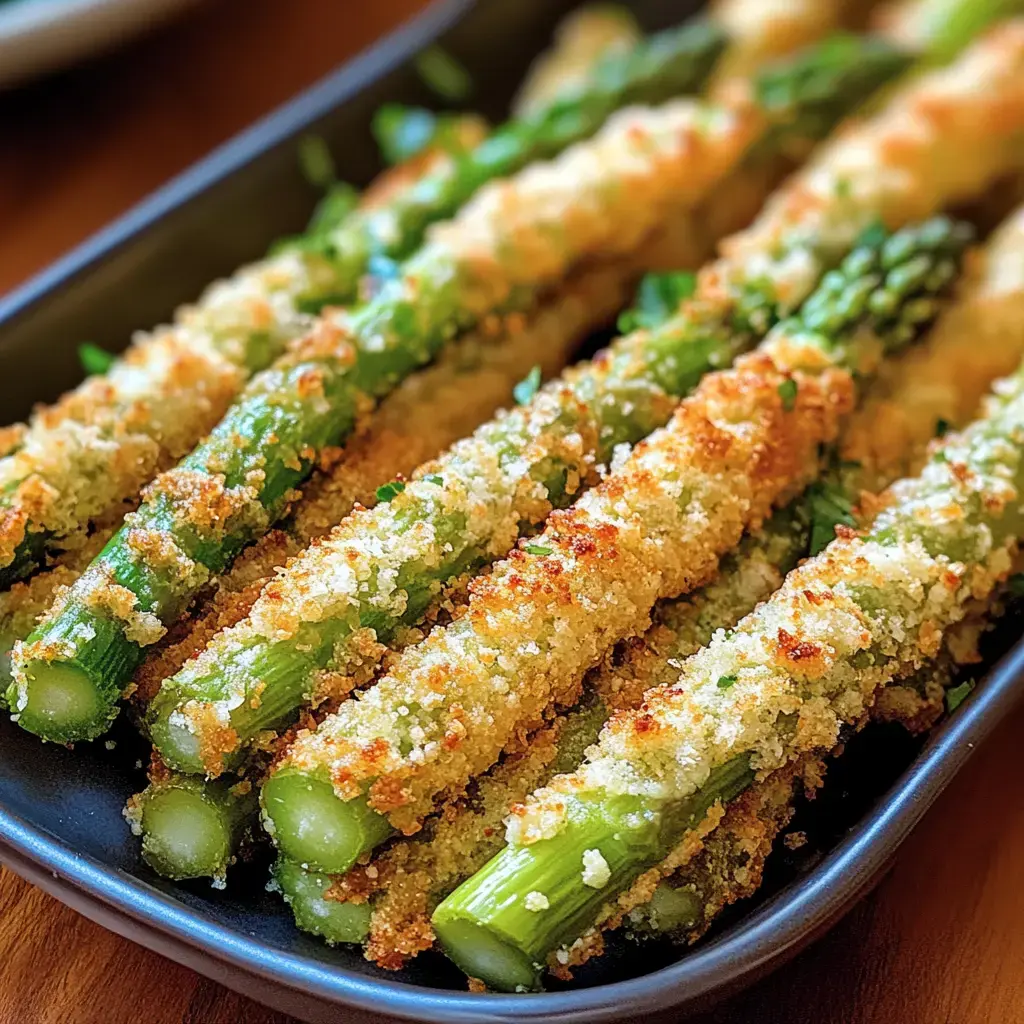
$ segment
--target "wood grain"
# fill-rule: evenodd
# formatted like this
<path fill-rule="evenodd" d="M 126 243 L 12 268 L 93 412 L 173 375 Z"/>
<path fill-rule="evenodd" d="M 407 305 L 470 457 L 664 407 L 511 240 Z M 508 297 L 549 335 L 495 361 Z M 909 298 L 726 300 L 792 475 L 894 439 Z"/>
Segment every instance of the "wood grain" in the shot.
<path fill-rule="evenodd" d="M 0 100 L 0 291 L 24 279 L 241 127 L 300 89 L 420 7 L 423 0 L 224 0 L 205 7 L 126 52 Z M 1019 749 L 1024 731 L 1024 708 L 977 755 L 906 845 L 894 870 L 871 897 L 819 943 L 759 985 L 699 1018 L 700 1024 L 1017 1024 L 1024 1021 L 1024 819 Z M 290 1024 L 285 1018 L 98 927 L 8 873 L 0 871 L 0 1024 Z"/>

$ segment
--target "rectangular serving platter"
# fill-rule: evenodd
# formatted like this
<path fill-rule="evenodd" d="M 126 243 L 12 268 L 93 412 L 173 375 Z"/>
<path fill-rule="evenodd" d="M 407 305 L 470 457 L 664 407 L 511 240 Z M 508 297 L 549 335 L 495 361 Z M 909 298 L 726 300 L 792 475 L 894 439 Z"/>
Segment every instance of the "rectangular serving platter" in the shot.
<path fill-rule="evenodd" d="M 204 883 L 176 885 L 159 878 L 144 865 L 120 814 L 126 798 L 142 786 L 147 748 L 124 720 L 113 732 L 114 750 L 99 742 L 71 750 L 41 745 L 5 719 L 0 723 L 0 862 L 88 917 L 247 995 L 310 1022 L 398 1019 L 447 1022 L 599 1022 L 669 1014 L 674 1021 L 761 976 L 827 929 L 881 876 L 900 844 L 971 754 L 1024 694 L 1024 648 L 1007 628 L 990 639 L 990 670 L 972 698 L 922 744 L 896 727 L 871 726 L 852 741 L 833 773 L 841 776 L 796 823 L 811 839 L 800 852 L 773 855 L 761 894 L 724 915 L 709 937 L 693 950 L 620 944 L 580 972 L 576 983 L 543 994 L 518 996 L 468 994 L 462 976 L 437 954 L 425 954 L 397 975 L 377 970 L 355 950 L 329 948 L 295 931 L 288 908 L 265 889 L 266 859 L 234 868 L 226 891 Z M 342 178 L 363 185 L 377 169 L 368 123 L 381 102 L 436 103 L 408 65 L 411 55 L 437 40 L 467 66 L 477 86 L 473 107 L 499 120 L 528 63 L 574 0 L 441 0 L 394 34 L 219 150 L 0 303 L 0 401 L 4 423 L 25 417 L 34 401 L 49 400 L 78 381 L 77 345 L 86 338 L 110 349 L 122 348 L 134 329 L 167 320 L 176 304 L 195 298 L 209 281 L 262 254 L 273 239 L 301 228 L 317 197 L 298 169 L 297 148 L 303 135 L 318 134 L 329 142 Z M 697 3 L 637 0 L 630 4 L 648 30 L 680 21 Z"/>

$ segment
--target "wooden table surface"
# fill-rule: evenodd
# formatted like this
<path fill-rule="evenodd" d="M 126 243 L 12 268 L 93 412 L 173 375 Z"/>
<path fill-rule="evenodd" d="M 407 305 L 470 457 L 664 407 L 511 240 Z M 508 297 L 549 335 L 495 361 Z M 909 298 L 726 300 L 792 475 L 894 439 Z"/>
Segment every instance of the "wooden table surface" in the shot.
<path fill-rule="evenodd" d="M 423 0 L 223 0 L 207 4 L 163 32 L 97 64 L 0 99 L 0 292 L 24 279 L 218 143 L 418 9 Z M 976 756 L 905 846 L 897 866 L 876 892 L 826 937 L 772 977 L 701 1018 L 701 1024 L 827 1024 L 1013 1024 L 1024 1021 L 1024 806 L 1020 792 L 1023 707 Z M 0 871 L 0 1024 L 287 1024 L 288 1019 L 100 928 L 5 871 Z"/>

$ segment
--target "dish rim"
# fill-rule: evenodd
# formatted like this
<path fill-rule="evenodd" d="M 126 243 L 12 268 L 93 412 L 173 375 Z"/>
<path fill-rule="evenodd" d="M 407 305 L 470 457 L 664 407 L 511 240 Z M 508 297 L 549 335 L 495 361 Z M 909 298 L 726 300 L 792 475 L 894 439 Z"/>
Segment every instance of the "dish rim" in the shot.
<path fill-rule="evenodd" d="M 919 755 L 874 806 L 808 875 L 791 884 L 719 936 L 684 954 L 678 962 L 637 978 L 563 992 L 513 995 L 454 992 L 361 974 L 343 966 L 323 964 L 305 955 L 278 950 L 212 922 L 139 878 L 85 856 L 0 805 L 0 863 L 102 926 L 250 996 L 254 979 L 260 987 L 259 999 L 294 1013 L 296 999 L 308 1007 L 383 1012 L 399 1019 L 456 1024 L 490 1021 L 589 1024 L 638 1013 L 696 1007 L 767 972 L 835 922 L 876 880 L 905 838 L 976 749 L 1024 696 L 1024 642 L 1018 642 L 991 670 L 968 702 L 936 729 Z M 377 43 L 217 149 L 0 300 L 0 329 L 46 300 L 54 289 L 70 285 L 171 213 L 311 125 L 438 37 L 474 5 L 475 0 L 437 0 Z"/>

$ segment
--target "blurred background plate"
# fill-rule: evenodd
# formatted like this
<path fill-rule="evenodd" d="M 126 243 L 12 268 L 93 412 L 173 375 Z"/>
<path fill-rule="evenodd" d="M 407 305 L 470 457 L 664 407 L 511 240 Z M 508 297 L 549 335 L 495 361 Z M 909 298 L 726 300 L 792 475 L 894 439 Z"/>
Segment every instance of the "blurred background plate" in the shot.
<path fill-rule="evenodd" d="M 179 9 L 198 0 L 0 0 L 0 88 L 11 86 L 37 74 L 56 69 L 81 58 L 112 48 L 131 36 L 148 30 Z"/>

